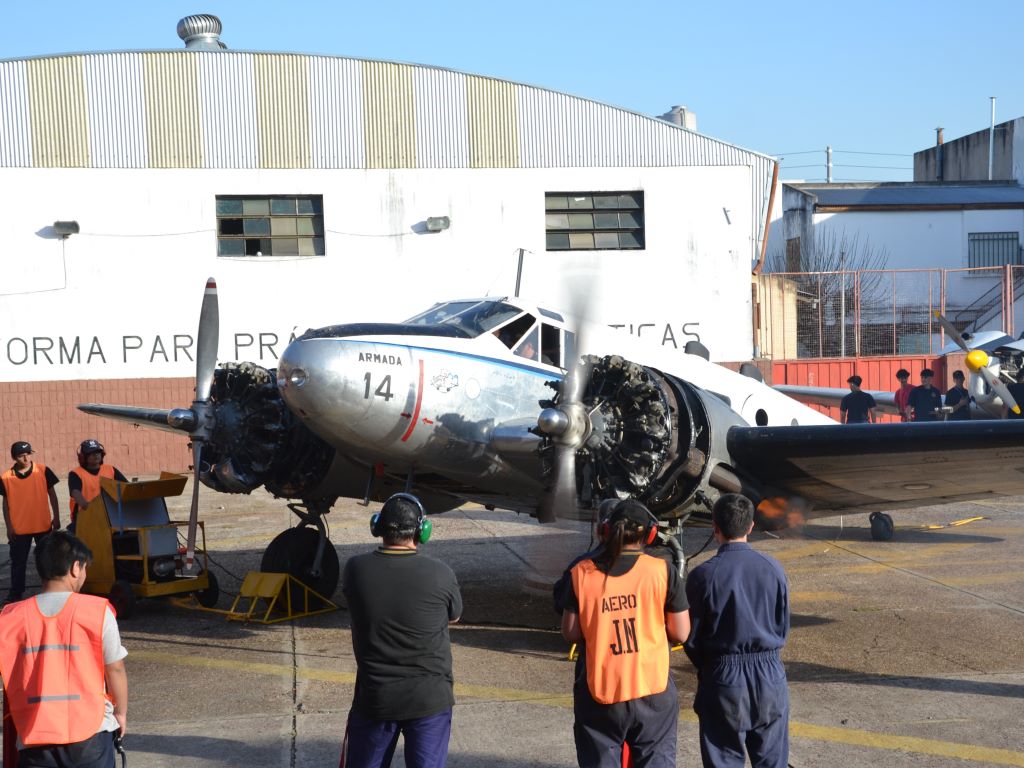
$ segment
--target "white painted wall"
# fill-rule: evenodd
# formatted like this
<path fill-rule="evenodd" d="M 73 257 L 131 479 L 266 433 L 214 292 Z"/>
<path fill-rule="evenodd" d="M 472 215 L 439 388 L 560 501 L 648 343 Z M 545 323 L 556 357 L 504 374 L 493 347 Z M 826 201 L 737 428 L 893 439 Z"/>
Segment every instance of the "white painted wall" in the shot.
<path fill-rule="evenodd" d="M 581 273 L 596 273 L 599 281 L 591 287 L 595 318 L 680 348 L 697 335 L 717 360 L 747 359 L 751 352 L 750 259 L 752 244 L 751 176 L 749 167 L 372 170 L 260 170 L 4 169 L 0 174 L 4 275 L 0 285 L 0 381 L 188 376 L 194 372 L 194 338 L 205 279 L 214 275 L 220 288 L 220 360 L 247 359 L 272 367 L 291 333 L 340 321 L 399 321 L 442 299 L 513 292 L 518 248 L 527 248 L 522 293 L 546 304 L 566 306 Z M 216 257 L 215 198 L 219 194 L 323 194 L 327 256 L 313 259 L 224 259 Z M 646 249 L 640 252 L 545 252 L 544 191 L 636 190 L 645 191 Z M 437 234 L 415 234 L 413 227 L 430 216 L 450 216 L 451 229 Z M 48 227 L 58 219 L 78 220 L 82 232 L 63 241 L 48 235 Z"/>

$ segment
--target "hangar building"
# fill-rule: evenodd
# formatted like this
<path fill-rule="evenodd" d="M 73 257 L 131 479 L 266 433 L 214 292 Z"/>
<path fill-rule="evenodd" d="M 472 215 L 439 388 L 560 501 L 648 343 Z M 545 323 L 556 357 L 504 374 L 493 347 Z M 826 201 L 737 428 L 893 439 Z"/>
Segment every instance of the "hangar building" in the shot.
<path fill-rule="evenodd" d="M 105 442 L 112 460 L 132 474 L 184 467 L 189 462 L 184 439 L 85 417 L 73 409 L 78 402 L 108 402 L 165 407 L 186 406 L 192 399 L 196 330 L 203 286 L 214 275 L 221 291 L 220 360 L 247 359 L 271 368 L 290 338 L 309 327 L 359 320 L 400 321 L 443 299 L 513 293 L 522 253 L 522 295 L 563 307 L 582 273 L 599 276 L 592 295 L 600 319 L 681 350 L 686 341 L 699 338 L 717 360 L 745 360 L 751 356 L 751 266 L 762 254 L 775 160 L 662 120 L 542 88 L 421 65 L 314 55 L 229 50 L 219 41 L 220 21 L 202 14 L 180 21 L 181 50 L 89 53 L 0 60 L 0 226 L 6 246 L 0 317 L 0 416 L 5 440 L 28 439 L 57 470 L 73 465 L 75 445 L 87 436 Z"/>

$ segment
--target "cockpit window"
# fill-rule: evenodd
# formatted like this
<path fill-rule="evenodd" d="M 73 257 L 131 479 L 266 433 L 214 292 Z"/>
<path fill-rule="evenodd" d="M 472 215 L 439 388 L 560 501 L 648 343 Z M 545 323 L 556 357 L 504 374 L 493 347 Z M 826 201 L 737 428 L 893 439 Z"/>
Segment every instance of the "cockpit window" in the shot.
<path fill-rule="evenodd" d="M 530 360 L 538 361 L 538 333 L 536 328 L 534 327 L 514 350 L 514 354 Z"/>
<path fill-rule="evenodd" d="M 515 348 L 527 331 L 534 327 L 536 321 L 532 314 L 524 314 L 524 315 L 502 327 L 494 331 L 494 335 L 507 347 L 511 349 Z M 536 347 L 536 341 L 533 346 Z"/>
<path fill-rule="evenodd" d="M 455 325 L 474 337 L 481 335 L 521 313 L 521 309 L 499 301 L 471 301 L 467 302 L 447 302 L 438 304 L 404 322 L 409 325 Z"/>

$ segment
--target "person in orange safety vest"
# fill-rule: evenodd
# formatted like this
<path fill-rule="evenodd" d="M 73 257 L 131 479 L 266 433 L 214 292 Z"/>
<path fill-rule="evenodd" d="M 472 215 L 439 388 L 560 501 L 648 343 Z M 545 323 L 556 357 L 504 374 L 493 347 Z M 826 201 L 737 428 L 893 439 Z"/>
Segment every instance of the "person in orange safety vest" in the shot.
<path fill-rule="evenodd" d="M 555 596 L 562 610 L 561 628 L 564 639 L 582 644 L 580 652 L 583 667 L 574 684 L 574 732 L 578 764 L 586 768 L 621 768 L 624 743 L 636 765 L 665 768 L 676 765 L 676 737 L 679 709 L 677 692 L 669 672 L 670 641 L 682 642 L 688 637 L 690 626 L 684 585 L 677 570 L 665 561 L 642 551 L 656 538 L 658 521 L 644 505 L 633 500 L 620 501 L 597 527 L 602 549 L 579 560 L 570 569 L 570 578 Z"/>
<path fill-rule="evenodd" d="M 15 464 L 0 476 L 0 493 L 3 497 L 3 512 L 8 542 L 10 547 L 11 577 L 9 592 L 4 602 L 15 602 L 22 599 L 25 586 L 27 564 L 32 541 L 38 546 L 42 538 L 52 531 L 60 528 L 59 505 L 54 487 L 59 481 L 56 475 L 47 466 L 32 461 L 33 449 L 27 441 L 17 441 L 11 445 L 11 455 Z"/>
<path fill-rule="evenodd" d="M 85 508 L 100 492 L 100 478 L 114 479 L 122 482 L 126 481 L 126 477 L 114 466 L 104 464 L 105 450 L 102 444 L 94 439 L 87 439 L 80 444 L 78 455 L 79 467 L 72 469 L 68 476 L 71 523 L 68 527 L 69 531 L 74 532 L 77 512 Z"/>
<path fill-rule="evenodd" d="M 106 598 L 80 594 L 93 555 L 83 542 L 67 532 L 57 531 L 48 535 L 36 549 L 36 562 L 44 592 L 32 598 L 5 606 L 0 613 L 0 673 L 3 679 L 5 699 L 18 734 L 18 768 L 106 768 L 114 766 L 114 739 L 125 734 L 128 698 L 127 676 L 123 660 L 127 653 L 121 643 L 115 616 Z"/>

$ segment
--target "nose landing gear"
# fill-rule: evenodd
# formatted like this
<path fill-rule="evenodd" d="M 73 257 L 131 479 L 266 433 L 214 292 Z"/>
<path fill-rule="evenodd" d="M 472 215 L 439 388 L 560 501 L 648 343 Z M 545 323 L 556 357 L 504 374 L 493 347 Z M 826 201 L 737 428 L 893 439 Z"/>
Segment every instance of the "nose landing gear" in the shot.
<path fill-rule="evenodd" d="M 299 526 L 285 530 L 273 539 L 264 552 L 260 571 L 272 573 L 287 573 L 325 597 L 330 598 L 337 589 L 340 571 L 337 552 L 328 537 L 323 517 L 330 509 L 331 503 L 322 500 L 288 504 L 289 509 L 300 518 Z M 293 600 L 299 599 L 302 595 L 293 594 Z"/>

